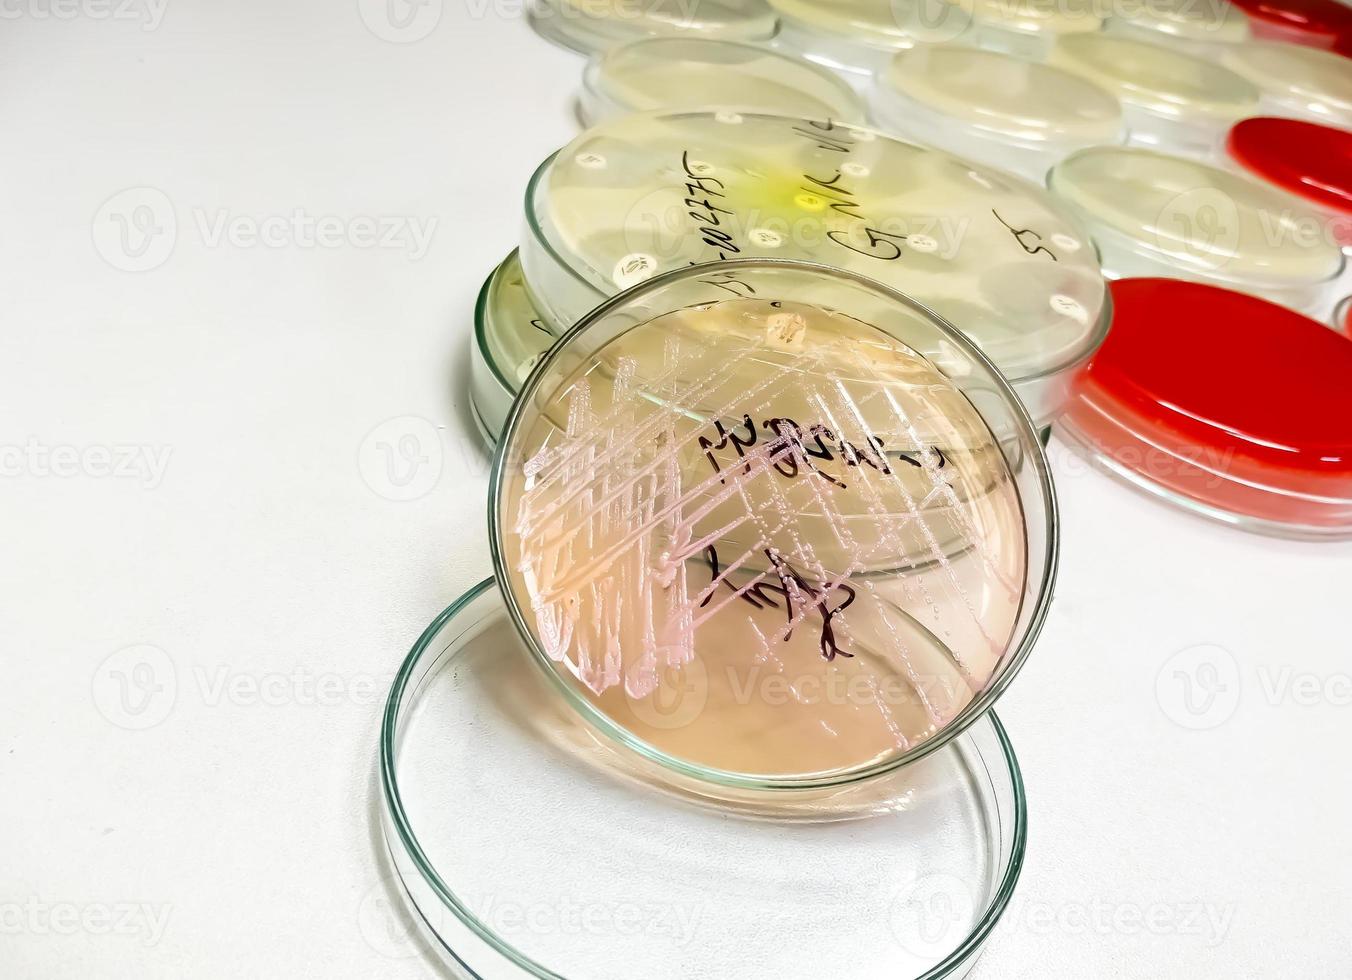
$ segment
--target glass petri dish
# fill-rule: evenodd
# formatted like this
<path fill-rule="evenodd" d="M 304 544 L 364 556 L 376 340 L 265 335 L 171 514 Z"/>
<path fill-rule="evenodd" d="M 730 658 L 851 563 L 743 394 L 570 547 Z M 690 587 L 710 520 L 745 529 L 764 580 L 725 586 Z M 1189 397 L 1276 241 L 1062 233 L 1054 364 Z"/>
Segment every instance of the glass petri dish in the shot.
<path fill-rule="evenodd" d="M 1352 341 L 1318 322 L 1261 299 L 1207 285 L 1168 279 L 1123 279 L 1112 284 L 1117 319 L 1111 335 L 1080 382 L 1080 392 L 1055 431 L 1086 450 L 1090 459 L 1111 475 L 1154 496 L 1207 517 L 1251 531 L 1292 538 L 1324 539 L 1352 537 Z"/>
<path fill-rule="evenodd" d="M 1256 39 L 1288 42 L 1323 49 L 1333 49 L 1339 38 L 1345 33 L 1352 34 L 1352 14 L 1347 6 L 1335 0 L 1231 0 L 1248 15 L 1252 34 Z"/>
<path fill-rule="evenodd" d="M 960 978 L 968 975 L 1009 902 L 1024 860 L 1027 826 L 1024 790 L 1014 751 L 993 711 L 940 751 L 891 778 L 893 805 L 843 816 L 828 798 L 767 812 L 750 812 L 649 783 L 637 759 L 586 724 L 560 699 L 524 649 L 491 579 L 472 589 L 435 619 L 410 652 L 391 687 L 380 735 L 382 827 L 392 868 L 390 885 L 410 908 L 431 954 L 458 975 L 496 978 L 742 977 L 749 979 L 832 974 L 847 962 L 851 978 Z"/>
<path fill-rule="evenodd" d="M 1107 17 L 1104 26 L 1106 32 L 1164 45 L 1203 58 L 1214 56 L 1228 46 L 1244 42 L 1252 36 L 1249 21 L 1243 10 L 1225 0 L 1218 2 L 1198 2 L 1194 0 L 1127 0 L 1110 4 L 1111 15 Z"/>
<path fill-rule="evenodd" d="M 1042 184 L 1050 167 L 1067 155 L 1093 145 L 1121 143 L 1125 137 L 1121 107 L 1116 97 L 1095 83 L 1063 70 L 1001 53 L 956 45 L 932 45 L 899 54 L 877 81 L 872 112 L 882 128 L 919 143 L 926 144 Z"/>
<path fill-rule="evenodd" d="M 1258 113 L 1260 93 L 1252 83 L 1211 60 L 1125 37 L 1102 34 L 1067 37 L 1058 42 L 1049 57 L 1049 63 L 1100 85 L 1121 100 L 1130 143 L 1171 152 L 1204 158 L 1218 155 L 1230 126 L 1240 119 Z"/>
<path fill-rule="evenodd" d="M 1343 55 L 1302 46 L 1270 42 L 1254 42 L 1226 51 L 1223 61 L 1228 68 L 1247 79 L 1262 91 L 1264 113 L 1302 119 L 1352 129 L 1352 63 Z"/>
<path fill-rule="evenodd" d="M 1346 249 L 1352 248 L 1352 132 L 1305 121 L 1270 117 L 1258 117 L 1240 121 L 1231 131 L 1227 144 L 1229 155 L 1243 171 L 1264 182 L 1298 196 L 1324 219 L 1321 227 L 1309 230 Z"/>
<path fill-rule="evenodd" d="M 780 25 L 774 45 L 837 71 L 857 85 L 867 84 L 875 73 L 884 69 L 894 54 L 921 44 L 951 41 L 967 33 L 971 19 L 962 9 L 945 0 L 769 0 L 779 17 Z"/>
<path fill-rule="evenodd" d="M 471 351 L 470 388 L 471 408 L 480 434 L 487 445 L 494 446 L 521 384 L 555 340 L 533 306 L 524 285 L 518 254 L 515 250 L 489 276 L 480 291 L 475 308 L 475 326 Z"/>
<path fill-rule="evenodd" d="M 528 19 L 535 31 L 550 41 L 584 54 L 603 50 L 615 44 L 644 37 L 678 36 L 737 41 L 762 41 L 770 39 L 776 31 L 776 18 L 764 0 L 644 0 L 640 4 L 627 0 L 529 0 Z"/>
<path fill-rule="evenodd" d="M 1098 247 L 1105 275 L 1114 278 L 1164 276 L 1206 282 L 1258 295 L 1306 313 L 1325 309 L 1345 262 L 1339 248 L 1317 232 L 1325 226 L 1321 216 L 1305 208 L 1291 195 L 1231 172 L 1140 148 L 1097 148 L 1079 152 L 1053 168 L 1048 186 L 1082 217 Z"/>
<path fill-rule="evenodd" d="M 634 287 L 590 313 L 554 347 L 523 387 L 509 418 L 493 469 L 490 538 L 498 582 L 521 635 L 568 702 L 612 738 L 683 777 L 737 790 L 778 791 L 846 785 L 904 767 L 938 749 L 991 706 L 1028 656 L 1045 615 L 1056 563 L 1055 500 L 1039 441 L 1028 415 L 1002 376 L 967 339 L 920 304 L 861 276 L 810 263 L 751 259 L 681 268 Z"/>
<path fill-rule="evenodd" d="M 1041 425 L 1055 415 L 1071 378 L 1099 343 L 1111 317 L 1095 251 L 1080 227 L 1040 188 L 938 151 L 888 138 L 872 130 L 829 122 L 739 113 L 677 113 L 626 116 L 586 131 L 538 170 L 526 192 L 527 224 L 520 247 L 527 285 L 545 319 L 562 329 L 603 299 L 658 272 L 709 260 L 760 256 L 818 261 L 876 278 L 929 306 L 957 325 L 999 365 Z"/>
<path fill-rule="evenodd" d="M 972 16 L 973 24 L 969 39 L 978 46 L 1034 60 L 1044 59 L 1058 38 L 1098 32 L 1103 25 L 1102 0 L 1059 0 L 1055 4 L 1042 0 L 953 0 Z"/>
<path fill-rule="evenodd" d="M 766 48 L 741 43 L 681 38 L 652 38 L 619 45 L 593 57 L 584 71 L 579 113 L 586 126 L 628 112 L 673 109 L 691 110 L 721 108 L 860 122 L 866 114 L 861 99 L 848 84 L 829 71 L 797 57 Z"/>

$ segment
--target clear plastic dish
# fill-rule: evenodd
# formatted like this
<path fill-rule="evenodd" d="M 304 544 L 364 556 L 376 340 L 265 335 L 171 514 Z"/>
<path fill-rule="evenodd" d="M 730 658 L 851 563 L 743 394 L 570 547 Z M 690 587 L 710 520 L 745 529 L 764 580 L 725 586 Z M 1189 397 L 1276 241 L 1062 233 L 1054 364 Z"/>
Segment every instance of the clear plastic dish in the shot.
<path fill-rule="evenodd" d="M 1290 538 L 1323 539 L 1352 537 L 1352 344 L 1351 340 L 1306 317 L 1255 297 L 1206 285 L 1169 279 L 1127 279 L 1114 282 L 1115 328 L 1080 383 L 1079 394 L 1055 430 L 1085 450 L 1093 463 L 1130 485 L 1193 512 L 1247 530 Z"/>
<path fill-rule="evenodd" d="M 471 350 L 470 391 L 471 408 L 480 433 L 487 445 L 494 445 L 522 383 L 555 340 L 534 308 L 524 286 L 518 254 L 515 250 L 489 276 L 481 289 L 476 303 L 474 331 Z"/>
<path fill-rule="evenodd" d="M 1258 113 L 1260 94 L 1257 87 L 1235 73 L 1207 59 L 1126 37 L 1103 34 L 1066 37 L 1059 41 L 1049 56 L 1049 63 L 1098 84 L 1116 96 L 1123 106 L 1130 144 L 1202 158 L 1219 157 L 1228 129 L 1238 120 Z"/>
<path fill-rule="evenodd" d="M 999 365 L 1041 425 L 1056 415 L 1071 378 L 1102 340 L 1111 316 L 1096 255 L 1086 235 L 1047 193 L 1025 181 L 861 127 L 755 114 L 678 113 L 633 115 L 602 124 L 583 134 L 539 168 L 527 191 L 527 220 L 520 250 L 527 286 L 544 318 L 561 329 L 619 290 L 659 272 L 705 261 L 754 256 L 813 260 L 875 278 L 924 303 L 957 325 Z"/>
<path fill-rule="evenodd" d="M 865 118 L 864 105 L 852 87 L 830 71 L 799 58 L 763 47 L 731 42 L 681 38 L 655 38 L 626 43 L 592 57 L 584 71 L 578 113 L 586 126 L 628 112 L 668 109 L 696 110 L 711 109 L 753 111 L 856 122 Z"/>
<path fill-rule="evenodd" d="M 654 778 L 639 758 L 589 726 L 561 699 L 521 645 L 495 584 L 489 579 L 447 608 L 421 636 L 398 672 L 385 709 L 380 741 L 382 825 L 393 870 L 390 881 L 425 934 L 427 951 L 457 975 L 504 980 L 523 978 L 590 980 L 735 976 L 749 980 L 836 974 L 846 963 L 852 980 L 965 978 L 1009 903 L 1024 860 L 1027 826 L 1024 791 L 1016 758 L 998 719 L 990 712 L 942 750 L 888 778 L 890 806 L 859 808 L 842 801 L 849 789 L 765 811 L 705 800 Z"/>
<path fill-rule="evenodd" d="M 1352 60 L 1340 54 L 1302 46 L 1272 42 L 1252 42 L 1226 51 L 1222 61 L 1230 70 L 1244 77 L 1260 89 L 1263 95 L 1263 109 L 1266 114 L 1302 119 L 1352 129 Z"/>
<path fill-rule="evenodd" d="M 525 384 L 509 417 L 493 470 L 490 536 L 497 578 L 520 633 L 565 698 L 593 723 L 640 754 L 706 787 L 780 791 L 848 785 L 911 764 L 945 744 L 993 705 L 1033 647 L 1050 599 L 1056 561 L 1055 501 L 1037 433 L 1005 379 L 965 337 L 916 302 L 863 277 L 809 263 L 752 259 L 681 268 L 629 289 L 588 315 L 555 346 Z"/>
<path fill-rule="evenodd" d="M 1227 47 L 1247 41 L 1251 36 L 1249 19 L 1241 9 L 1225 0 L 1201 2 L 1197 0 L 1116 0 L 1110 6 L 1111 14 L 1103 24 L 1106 32 L 1164 45 L 1203 58 L 1213 58 Z"/>
<path fill-rule="evenodd" d="M 1060 0 L 1050 3 L 1045 0 L 953 0 L 971 15 L 974 24 L 966 40 L 980 47 L 1033 60 L 1043 60 L 1060 37 L 1097 33 L 1103 24 L 1101 0 Z"/>
<path fill-rule="evenodd" d="M 1257 117 L 1241 121 L 1231 131 L 1227 144 L 1229 156 L 1242 171 L 1259 180 L 1297 196 L 1324 219 L 1322 227 L 1311 230 L 1347 250 L 1352 249 L 1352 132 L 1301 120 L 1270 117 Z"/>
<path fill-rule="evenodd" d="M 923 44 L 951 41 L 965 35 L 970 27 L 970 15 L 948 0 L 768 0 L 779 15 L 780 25 L 774 45 L 837 71 L 859 87 L 867 84 L 877 72 L 884 70 L 895 53 Z"/>
<path fill-rule="evenodd" d="M 1093 82 L 1060 69 L 999 53 L 957 45 L 930 45 L 899 54 L 879 78 L 874 91 L 873 115 L 882 128 L 919 143 L 935 146 L 962 157 L 1042 183 L 1049 169 L 1062 158 L 1088 146 L 1121 143 L 1125 136 L 1121 106 L 1115 96 Z"/>
<path fill-rule="evenodd" d="M 1098 148 L 1079 152 L 1052 169 L 1048 186 L 1081 216 L 1097 245 L 1105 274 L 1111 278 L 1165 276 L 1209 283 L 1257 295 L 1313 315 L 1326 310 L 1336 281 L 1345 266 L 1340 248 L 1312 230 L 1323 228 L 1322 218 L 1288 194 L 1231 172 L 1138 148 Z"/>
<path fill-rule="evenodd" d="M 529 0 L 528 14 L 531 25 L 542 37 L 568 48 L 588 55 L 616 44 L 645 37 L 678 36 L 737 41 L 768 41 L 776 31 L 776 18 L 764 0 L 571 0 Z"/>

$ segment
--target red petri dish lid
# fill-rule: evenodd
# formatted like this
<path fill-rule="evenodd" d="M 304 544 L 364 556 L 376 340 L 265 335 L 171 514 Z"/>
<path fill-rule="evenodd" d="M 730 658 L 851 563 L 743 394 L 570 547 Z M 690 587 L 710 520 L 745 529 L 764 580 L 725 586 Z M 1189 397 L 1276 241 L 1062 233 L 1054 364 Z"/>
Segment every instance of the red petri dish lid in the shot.
<path fill-rule="evenodd" d="M 1253 23 L 1255 34 L 1325 48 L 1331 47 L 1336 40 L 1352 28 L 1352 11 L 1337 0 L 1233 0 L 1234 4 L 1243 10 Z M 1275 33 L 1265 34 L 1264 28 L 1273 28 Z"/>
<path fill-rule="evenodd" d="M 1141 488 L 1202 513 L 1248 529 L 1294 537 L 1352 537 L 1352 340 L 1313 320 L 1265 300 L 1212 286 L 1169 279 L 1124 279 L 1111 284 L 1115 318 L 1107 339 L 1080 380 L 1060 430 L 1072 441 L 1081 443 L 1105 469 Z"/>
<path fill-rule="evenodd" d="M 1231 128 L 1227 144 L 1230 155 L 1249 172 L 1298 195 L 1326 209 L 1352 214 L 1352 132 L 1311 122 L 1277 117 L 1256 117 L 1240 121 Z M 1347 66 L 1352 73 L 1352 61 Z"/>

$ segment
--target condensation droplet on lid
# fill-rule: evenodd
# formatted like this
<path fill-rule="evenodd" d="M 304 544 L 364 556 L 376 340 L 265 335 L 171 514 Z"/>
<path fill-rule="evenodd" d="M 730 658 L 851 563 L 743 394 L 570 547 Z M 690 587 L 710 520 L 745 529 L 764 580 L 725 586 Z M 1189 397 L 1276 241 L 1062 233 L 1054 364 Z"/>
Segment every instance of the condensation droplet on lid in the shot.
<path fill-rule="evenodd" d="M 932 253 L 938 251 L 938 244 L 937 240 L 930 236 L 921 234 L 907 236 L 906 242 L 911 249 L 920 253 Z"/>
<path fill-rule="evenodd" d="M 716 121 L 726 124 L 739 124 L 743 122 L 743 116 L 739 113 L 729 110 L 722 110 L 715 113 L 715 117 Z"/>
<path fill-rule="evenodd" d="M 752 243 L 765 248 L 776 248 L 782 245 L 783 241 L 782 236 L 773 230 L 761 228 L 750 230 L 748 237 Z"/>
<path fill-rule="evenodd" d="M 1056 294 L 1051 297 L 1049 301 L 1050 308 L 1058 314 L 1072 318 L 1081 323 L 1087 323 L 1088 315 L 1083 305 L 1074 299 L 1063 294 Z"/>
<path fill-rule="evenodd" d="M 617 262 L 612 275 L 612 279 L 619 288 L 624 289 L 644 281 L 651 277 L 657 269 L 658 262 L 653 256 L 642 253 L 630 253 Z"/>
<path fill-rule="evenodd" d="M 1058 232 L 1051 235 L 1051 242 L 1056 246 L 1064 250 L 1073 252 L 1078 251 L 1081 247 L 1081 242 L 1077 239 L 1067 234 Z"/>
<path fill-rule="evenodd" d="M 870 168 L 866 165 L 855 162 L 846 162 L 840 166 L 841 172 L 849 176 L 858 177 L 862 178 L 868 176 L 871 172 Z"/>
<path fill-rule="evenodd" d="M 604 156 L 600 154 L 592 152 L 585 152 L 575 155 L 575 162 L 580 166 L 586 169 L 601 169 L 605 168 L 607 162 Z"/>

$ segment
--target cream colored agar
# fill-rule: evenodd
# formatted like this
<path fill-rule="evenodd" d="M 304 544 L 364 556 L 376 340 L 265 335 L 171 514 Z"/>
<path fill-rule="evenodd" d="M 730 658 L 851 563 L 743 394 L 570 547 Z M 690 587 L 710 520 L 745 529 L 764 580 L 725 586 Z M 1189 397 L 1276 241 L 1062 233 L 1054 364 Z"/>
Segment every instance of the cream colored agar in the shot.
<path fill-rule="evenodd" d="M 729 42 L 681 38 L 656 38 L 637 41 L 607 50 L 588 73 L 589 84 L 600 97 L 628 110 L 691 109 L 725 106 L 776 113 L 854 121 L 862 119 L 865 111 L 859 98 L 846 83 L 833 74 L 807 62 L 763 48 Z"/>
<path fill-rule="evenodd" d="M 967 397 L 932 364 L 869 323 L 817 307 L 765 297 L 705 303 L 633 325 L 595 350 L 559 357 L 547 368 L 507 444 L 497 505 L 506 582 L 536 643 L 579 694 L 645 743 L 686 763 L 741 774 L 793 776 L 850 772 L 914 748 L 947 726 L 989 683 L 1009 649 L 1028 575 L 1027 542 L 1018 492 L 1003 453 Z M 891 331 L 920 315 L 893 302 Z"/>
<path fill-rule="evenodd" d="M 952 116 L 956 126 L 966 123 L 1006 138 L 1032 142 L 1065 140 L 1086 143 L 1117 143 L 1122 125 L 1121 109 L 1117 99 L 1098 85 L 1076 75 L 1005 54 L 953 45 L 918 48 L 898 55 L 884 77 L 887 84 L 915 101 Z"/>
<path fill-rule="evenodd" d="M 1223 55 L 1224 64 L 1253 83 L 1266 94 L 1305 118 L 1345 127 L 1352 126 L 1352 60 L 1336 53 L 1298 45 L 1275 42 L 1254 42 L 1227 49 Z"/>
<path fill-rule="evenodd" d="M 1177 40 L 1231 44 L 1241 42 L 1250 37 L 1248 19 L 1241 9 L 1223 0 L 1112 0 L 1109 29 L 1127 28 L 1160 35 L 1161 41 Z"/>
<path fill-rule="evenodd" d="M 1325 222 L 1289 195 L 1227 171 L 1143 149 L 1125 148 L 1094 148 L 1073 155 L 1052 171 L 1051 184 L 1056 193 L 1080 208 L 1095 222 L 1178 264 L 1179 274 L 1200 273 L 1249 285 L 1322 282 L 1337 274 L 1342 266 L 1341 250 L 1320 232 Z"/>
<path fill-rule="evenodd" d="M 1230 122 L 1256 113 L 1260 91 L 1251 83 L 1221 65 L 1156 44 L 1102 34 L 1061 38 L 1050 52 L 1049 63 L 1093 81 L 1115 94 L 1124 103 L 1137 106 L 1164 117 Z"/>
<path fill-rule="evenodd" d="M 1016 383 L 1055 371 L 1083 358 L 1098 344 L 1105 291 L 1094 251 L 1048 195 L 1024 182 L 935 151 L 838 124 L 747 114 L 735 125 L 720 124 L 712 114 L 633 115 L 593 128 L 559 153 L 531 201 L 537 230 L 572 274 L 550 284 L 540 280 L 561 273 L 525 266 L 535 296 L 557 301 L 581 276 L 595 290 L 569 300 L 576 307 L 551 311 L 562 323 L 575 318 L 616 289 L 616 260 L 637 254 L 649 259 L 644 276 L 698 262 L 753 256 L 815 260 L 877 279 L 924 303 L 955 323 Z M 579 167 L 577 158 L 594 153 L 610 161 L 604 171 Z M 776 244 L 769 248 L 754 230 L 771 231 Z"/>
<path fill-rule="evenodd" d="M 969 15 L 946 0 L 768 0 L 772 7 L 783 17 L 811 30 L 834 36 L 850 38 L 866 46 L 899 50 L 911 48 L 917 42 L 935 42 L 952 40 L 962 34 L 969 22 Z"/>
<path fill-rule="evenodd" d="M 517 254 L 513 253 L 496 271 L 488 288 L 482 313 L 482 339 L 486 348 L 485 354 L 492 366 L 513 391 L 517 390 L 541 357 L 549 348 L 555 339 L 535 309 L 525 288 Z"/>
<path fill-rule="evenodd" d="M 1097 31 L 1102 26 L 1101 0 L 1058 0 L 1052 3 L 1045 0 L 953 0 L 956 4 L 969 13 L 976 24 L 1024 34 L 1056 36 Z"/>
<path fill-rule="evenodd" d="M 726 40 L 753 40 L 767 37 L 774 32 L 775 16 L 763 0 L 643 0 L 637 3 L 632 0 L 547 0 L 546 5 L 556 8 L 548 16 L 598 21 L 635 36 L 647 34 L 660 35 L 687 34 Z"/>

